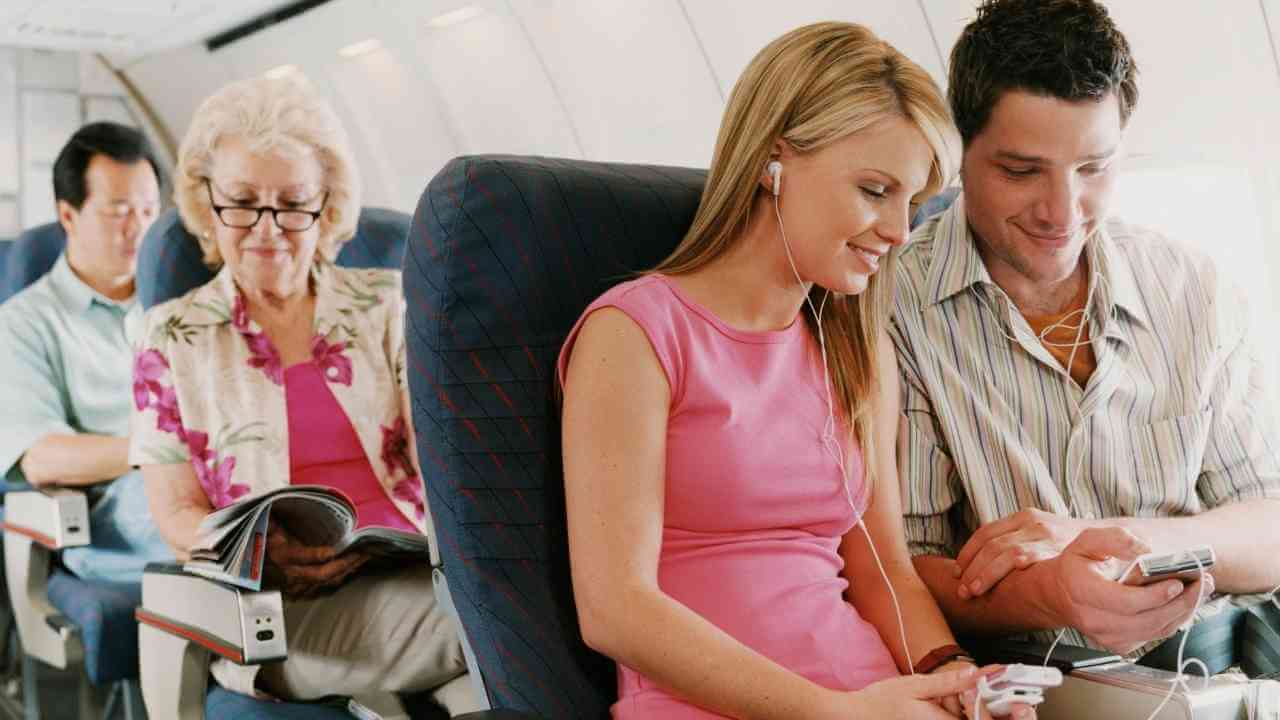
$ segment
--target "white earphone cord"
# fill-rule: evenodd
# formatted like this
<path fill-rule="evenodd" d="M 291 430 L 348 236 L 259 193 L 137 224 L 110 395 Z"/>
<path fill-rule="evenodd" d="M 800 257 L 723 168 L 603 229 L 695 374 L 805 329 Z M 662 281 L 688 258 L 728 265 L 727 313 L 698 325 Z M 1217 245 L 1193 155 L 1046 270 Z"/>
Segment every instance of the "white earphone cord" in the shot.
<path fill-rule="evenodd" d="M 820 346 L 823 369 L 823 380 L 828 411 L 828 416 L 823 435 L 823 445 L 834 458 L 839 468 L 845 497 L 856 519 L 854 523 L 862 529 L 882 578 L 888 590 L 893 603 L 899 627 L 905 660 L 912 676 L 915 672 L 900 605 L 894 587 L 888 576 L 872 539 L 852 498 L 847 469 L 840 446 L 835 437 L 836 425 L 824 334 L 820 319 L 831 291 L 826 290 L 819 307 L 815 309 L 809 294 L 805 293 L 805 301 L 814 317 Z M 779 207 L 779 168 L 773 175 L 773 201 L 776 218 L 788 261 L 798 283 L 804 285 L 794 261 Z"/>

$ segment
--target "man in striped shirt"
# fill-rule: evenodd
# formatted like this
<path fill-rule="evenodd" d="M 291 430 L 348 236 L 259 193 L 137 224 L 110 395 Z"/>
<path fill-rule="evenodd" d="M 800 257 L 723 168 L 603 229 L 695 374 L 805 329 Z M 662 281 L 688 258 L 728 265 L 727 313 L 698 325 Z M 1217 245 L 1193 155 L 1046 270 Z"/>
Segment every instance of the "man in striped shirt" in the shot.
<path fill-rule="evenodd" d="M 950 209 L 919 227 L 898 261 L 893 333 L 903 380 L 903 421 L 899 451 L 906 526 L 917 569 L 958 631 L 982 636 L 1073 628 L 1065 640 L 1140 655 L 1176 631 L 1195 609 L 1201 592 L 1265 593 L 1280 585 L 1280 440 L 1241 294 L 1201 255 L 1107 217 L 1125 125 L 1137 99 L 1136 70 L 1128 45 L 1101 5 L 1091 0 L 985 0 L 951 55 L 949 97 L 964 143 L 963 192 Z M 1212 575 L 1188 584 L 1174 580 L 1133 588 L 1109 579 L 1116 567 L 1151 549 L 1175 550 L 1203 542 L 1218 555 Z"/>

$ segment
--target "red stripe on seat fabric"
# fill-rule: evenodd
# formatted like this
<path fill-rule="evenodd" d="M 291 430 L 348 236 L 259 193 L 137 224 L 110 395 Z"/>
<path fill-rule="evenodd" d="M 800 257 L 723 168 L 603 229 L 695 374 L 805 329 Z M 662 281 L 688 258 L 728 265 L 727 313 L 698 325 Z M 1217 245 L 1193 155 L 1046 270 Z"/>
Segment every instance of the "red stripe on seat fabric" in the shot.
<path fill-rule="evenodd" d="M 557 702 L 558 711 L 552 716 L 559 718 L 573 717 L 571 710 L 562 700 L 562 693 L 556 692 L 541 681 L 538 675 L 532 672 L 512 653 L 500 642 L 495 642 L 495 646 L 500 654 L 508 658 L 525 676 L 529 678 L 543 691 L 544 695 L 550 698 L 553 702 Z"/>

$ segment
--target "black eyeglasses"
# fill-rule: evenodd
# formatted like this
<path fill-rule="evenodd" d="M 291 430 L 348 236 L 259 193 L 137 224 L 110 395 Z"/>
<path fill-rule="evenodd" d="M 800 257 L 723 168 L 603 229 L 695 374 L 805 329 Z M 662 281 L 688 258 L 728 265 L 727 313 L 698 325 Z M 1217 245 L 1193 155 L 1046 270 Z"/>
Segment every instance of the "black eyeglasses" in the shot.
<path fill-rule="evenodd" d="M 306 231 L 322 216 L 329 192 L 325 192 L 319 209 L 315 211 L 290 208 L 284 209 L 267 206 L 257 207 L 233 206 L 221 206 L 215 203 L 212 192 L 212 181 L 206 177 L 205 181 L 212 209 L 225 226 L 238 229 L 246 229 L 254 227 L 260 220 L 264 212 L 270 212 L 275 225 L 282 231 L 295 232 Z"/>

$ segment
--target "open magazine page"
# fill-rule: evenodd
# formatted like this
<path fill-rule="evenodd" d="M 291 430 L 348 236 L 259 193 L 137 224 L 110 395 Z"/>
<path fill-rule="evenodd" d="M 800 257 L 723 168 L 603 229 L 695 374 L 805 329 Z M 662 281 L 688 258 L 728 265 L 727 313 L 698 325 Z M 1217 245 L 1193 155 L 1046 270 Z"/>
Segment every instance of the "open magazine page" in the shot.
<path fill-rule="evenodd" d="M 355 513 L 349 502 L 342 494 L 335 491 L 322 489 L 318 492 L 310 489 L 314 486 L 299 486 L 300 492 L 283 495 L 274 499 L 271 504 L 271 521 L 287 530 L 293 537 L 303 544 L 311 546 L 338 546 L 355 527 Z"/>
<path fill-rule="evenodd" d="M 427 537 L 419 533 L 384 527 L 370 526 L 361 529 L 349 536 L 341 547 L 342 550 L 355 548 L 373 555 L 419 555 L 428 556 L 430 547 Z"/>

